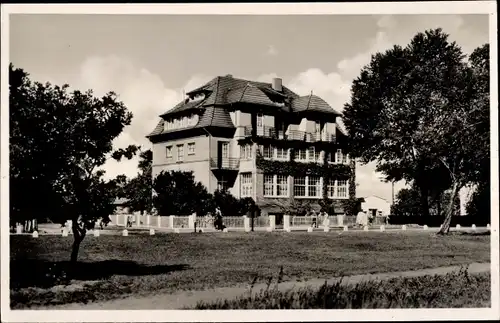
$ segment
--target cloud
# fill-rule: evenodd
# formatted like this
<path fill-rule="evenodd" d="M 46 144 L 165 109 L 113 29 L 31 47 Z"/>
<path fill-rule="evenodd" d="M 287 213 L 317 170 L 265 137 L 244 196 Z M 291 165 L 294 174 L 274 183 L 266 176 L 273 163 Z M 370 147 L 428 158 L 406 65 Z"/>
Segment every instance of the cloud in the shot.
<path fill-rule="evenodd" d="M 359 74 L 362 68 L 370 62 L 371 55 L 377 52 L 382 52 L 397 44 L 404 46 L 411 40 L 416 33 L 435 28 L 442 28 L 444 32 L 450 34 L 450 41 L 456 41 L 462 47 L 465 53 L 470 53 L 476 47 L 481 45 L 480 40 L 485 38 L 483 34 L 477 35 L 473 29 L 464 27 L 463 20 L 460 16 L 452 15 L 437 16 L 428 15 L 424 16 L 381 16 L 377 21 L 377 30 L 374 37 L 367 42 L 365 50 L 340 60 L 332 71 L 326 72 L 317 68 L 311 68 L 293 77 L 285 84 L 300 95 L 308 95 L 311 91 L 324 99 L 335 109 L 340 112 L 343 110 L 344 104 L 350 101 L 350 90 L 352 82 Z M 358 196 L 376 194 L 389 200 L 391 199 L 391 184 L 381 182 L 381 174 L 375 172 L 375 162 L 370 164 L 357 166 Z M 395 185 L 396 192 L 406 185 L 402 182 Z"/>
<path fill-rule="evenodd" d="M 278 55 L 279 52 L 278 51 L 274 45 L 268 45 L 267 51 L 266 54 L 270 56 L 274 56 Z"/>
<path fill-rule="evenodd" d="M 76 88 L 85 89 L 91 88 L 96 96 L 100 96 L 112 90 L 117 93 L 119 98 L 133 114 L 132 123 L 124 129 L 123 133 L 112 142 L 114 149 L 126 147 L 131 144 L 139 145 L 148 150 L 152 144 L 144 137 L 154 129 L 159 119 L 159 115 L 175 106 L 183 97 L 183 89 L 190 90 L 207 82 L 210 78 L 203 75 L 195 75 L 188 80 L 185 85 L 180 88 L 174 89 L 167 88 L 159 76 L 139 66 L 134 65 L 129 59 L 116 55 L 91 57 L 85 60 L 81 66 L 78 80 L 74 83 Z M 134 177 L 137 172 L 137 158 L 118 162 L 110 159 L 104 166 L 107 178 L 112 178 L 120 174 Z"/>

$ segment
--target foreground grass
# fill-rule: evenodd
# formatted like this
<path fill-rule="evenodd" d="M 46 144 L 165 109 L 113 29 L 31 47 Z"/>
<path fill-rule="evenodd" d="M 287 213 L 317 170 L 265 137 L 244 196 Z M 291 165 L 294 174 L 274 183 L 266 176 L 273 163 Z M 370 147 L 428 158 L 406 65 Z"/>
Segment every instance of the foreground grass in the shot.
<path fill-rule="evenodd" d="M 336 232 L 324 233 L 232 233 L 180 234 L 113 236 L 88 237 L 82 242 L 79 267 L 69 273 L 67 262 L 71 248 L 72 237 L 42 236 L 37 239 L 26 236 L 11 236 L 11 258 L 10 271 L 11 307 L 18 308 L 40 305 L 45 306 L 72 303 L 83 303 L 113 299 L 134 295 L 142 296 L 162 292 L 172 292 L 182 290 L 201 290 L 209 288 L 264 282 L 283 266 L 282 281 L 301 280 L 368 273 L 400 271 L 479 262 L 490 262 L 490 236 L 455 235 L 440 237 L 428 232 L 350 232 L 340 235 Z"/>
<path fill-rule="evenodd" d="M 307 288 L 299 290 L 280 291 L 276 288 L 264 290 L 257 294 L 253 295 L 242 296 L 233 300 L 221 300 L 211 303 L 199 302 L 194 309 L 351 309 L 404 308 L 469 308 L 490 307 L 491 282 L 490 274 L 469 275 L 466 270 L 444 275 L 426 276 L 411 278 L 395 278 L 387 281 L 371 282 L 365 282 L 354 285 L 344 285 L 340 282 L 333 284 L 324 284 L 318 291 Z"/>

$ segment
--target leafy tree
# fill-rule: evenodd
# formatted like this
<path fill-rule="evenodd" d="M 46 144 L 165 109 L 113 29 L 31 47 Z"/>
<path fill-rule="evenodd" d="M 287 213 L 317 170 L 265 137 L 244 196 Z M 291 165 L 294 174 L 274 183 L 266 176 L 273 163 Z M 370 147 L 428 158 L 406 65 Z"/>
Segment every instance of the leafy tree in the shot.
<path fill-rule="evenodd" d="M 467 214 L 479 220 L 478 222 L 483 224 L 490 223 L 491 219 L 491 192 L 490 181 L 485 181 L 477 186 L 470 199 L 466 207 Z"/>
<path fill-rule="evenodd" d="M 414 216 L 420 214 L 420 209 L 419 202 L 420 200 L 419 191 L 413 187 L 408 188 L 404 188 L 399 191 L 396 196 L 394 203 L 391 207 L 391 214 L 398 216 Z"/>
<path fill-rule="evenodd" d="M 395 203 L 391 207 L 391 215 L 413 217 L 421 216 L 420 211 L 420 202 L 421 198 L 419 189 L 412 185 L 408 188 L 401 189 L 396 196 Z M 445 191 L 440 194 L 438 198 L 429 200 L 430 216 L 442 216 L 443 214 L 442 206 L 450 200 L 451 192 Z M 457 195 L 454 201 L 454 215 L 458 215 L 460 208 L 460 202 Z"/>
<path fill-rule="evenodd" d="M 153 207 L 153 190 L 152 167 L 152 150 L 148 150 L 140 153 L 140 158 L 138 167 L 140 171 L 137 176 L 130 180 L 125 187 L 125 196 L 128 200 L 127 204 L 131 211 L 132 212 L 139 211 L 141 215 L 145 212 L 151 213 Z"/>
<path fill-rule="evenodd" d="M 211 194 L 209 194 L 204 186 L 200 182 L 196 182 L 194 178 L 193 172 L 172 171 L 168 172 L 162 172 L 153 179 L 153 189 L 156 194 L 153 198 L 153 204 L 159 215 L 163 216 L 178 215 L 190 215 L 195 213 L 199 216 L 203 216 L 214 208 Z"/>
<path fill-rule="evenodd" d="M 469 114 L 476 114 L 481 108 L 471 108 L 478 91 L 475 88 L 473 75 L 466 63 L 460 47 L 454 42 L 448 42 L 448 36 L 440 28 L 417 34 L 406 47 L 396 46 L 386 52 L 373 55 L 370 64 L 363 68 L 358 78 L 353 81 L 351 102 L 344 107 L 344 122 L 350 136 L 350 152 L 353 157 L 357 157 L 364 163 L 377 161 L 377 170 L 385 174 L 387 180 L 412 182 L 420 191 L 419 200 L 420 213 L 425 217 L 429 215 L 429 195 L 440 195 L 445 189 L 451 186 L 452 197 L 456 195 L 457 191 L 464 181 L 457 179 L 475 167 L 470 163 L 463 163 L 472 157 L 472 145 L 466 145 L 467 139 L 481 137 L 474 134 L 479 129 Z M 446 223 L 451 219 L 453 204 L 453 197 L 448 206 L 448 216 L 443 226 L 443 232 L 447 232 Z M 457 143 L 468 150 L 452 150 Z"/>
<path fill-rule="evenodd" d="M 344 210 L 344 213 L 348 216 L 355 216 L 361 209 L 361 199 L 359 198 L 350 198 L 342 201 L 342 206 Z"/>
<path fill-rule="evenodd" d="M 430 125 L 431 144 L 428 150 L 429 156 L 440 161 L 447 169 L 452 182 L 450 199 L 448 205 L 445 219 L 438 234 L 448 233 L 454 211 L 453 204 L 460 188 L 484 178 L 484 169 L 489 167 L 489 142 L 490 138 L 489 123 L 489 45 L 487 44 L 474 51 L 470 58 L 470 65 L 464 66 L 458 78 L 463 82 L 461 87 L 454 89 L 457 97 L 455 102 L 443 102 L 440 113 L 435 115 Z"/>
<path fill-rule="evenodd" d="M 248 198 L 238 199 L 231 194 L 226 190 L 216 190 L 213 195 L 213 202 L 216 207 L 220 210 L 222 217 L 233 216 L 243 216 L 255 206 L 255 202 L 252 198 Z"/>
<path fill-rule="evenodd" d="M 61 224 L 71 219 L 74 239 L 70 261 L 76 262 L 80 245 L 88 229 L 93 228 L 96 220 L 107 217 L 114 209 L 113 204 L 119 180 L 105 181 L 103 177 L 104 173 L 100 168 L 110 156 L 132 158 L 138 148 L 133 145 L 124 150 L 112 154 L 112 142 L 131 121 L 132 115 L 112 91 L 101 98 L 94 97 L 92 92 L 68 91 L 68 84 L 60 87 L 30 81 L 26 72 L 21 69 L 17 69 L 11 64 L 9 69 L 10 141 L 10 171 L 11 219 L 39 219 L 45 217 Z M 25 202 L 28 196 L 31 203 Z"/>

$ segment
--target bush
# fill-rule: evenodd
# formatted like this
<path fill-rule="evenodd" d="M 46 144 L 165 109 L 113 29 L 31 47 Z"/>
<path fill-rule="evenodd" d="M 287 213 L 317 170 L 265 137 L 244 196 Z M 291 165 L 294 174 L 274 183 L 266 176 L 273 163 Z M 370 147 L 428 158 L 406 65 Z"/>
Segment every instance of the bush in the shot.
<path fill-rule="evenodd" d="M 458 272 L 445 275 L 426 276 L 407 278 L 395 278 L 390 280 L 377 282 L 371 281 L 346 286 L 342 281 L 332 284 L 325 283 L 318 291 L 307 288 L 297 290 L 279 291 L 277 287 L 270 289 L 263 290 L 254 295 L 243 296 L 233 300 L 222 300 L 212 303 L 198 303 L 195 309 L 362 309 L 385 308 L 441 308 L 464 307 L 489 307 L 491 302 L 490 297 L 490 274 L 469 275 L 465 269 Z"/>

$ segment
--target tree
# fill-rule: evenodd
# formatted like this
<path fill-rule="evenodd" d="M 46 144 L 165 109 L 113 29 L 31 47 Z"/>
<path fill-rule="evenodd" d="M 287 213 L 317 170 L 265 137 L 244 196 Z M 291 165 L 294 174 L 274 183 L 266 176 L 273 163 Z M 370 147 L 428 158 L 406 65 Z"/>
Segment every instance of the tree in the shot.
<path fill-rule="evenodd" d="M 469 184 L 481 181 L 489 171 L 484 171 L 489 167 L 489 142 L 490 138 L 489 121 L 489 45 L 485 44 L 474 51 L 470 56 L 469 65 L 463 68 L 462 75 L 458 77 L 463 83 L 461 87 L 454 90 L 459 94 L 456 102 L 444 102 L 440 113 L 436 115 L 431 125 L 431 135 L 433 135 L 429 155 L 442 162 L 448 171 L 452 182 L 452 187 L 446 217 L 438 234 L 446 234 L 449 230 L 453 213 L 453 202 L 457 195 L 459 189 Z"/>
<path fill-rule="evenodd" d="M 250 198 L 238 199 L 231 194 L 226 190 L 216 190 L 213 195 L 213 202 L 216 207 L 220 210 L 222 217 L 235 216 L 242 216 L 246 214 L 253 207 L 254 203 L 253 199 Z"/>
<path fill-rule="evenodd" d="M 193 172 L 172 171 L 168 172 L 162 172 L 153 179 L 153 189 L 156 194 L 153 200 L 153 204 L 159 215 L 163 216 L 178 215 L 190 215 L 195 213 L 199 216 L 202 216 L 213 210 L 213 203 L 211 194 L 209 194 L 204 186 L 200 182 L 196 182 L 194 178 Z"/>
<path fill-rule="evenodd" d="M 127 204 L 132 212 L 139 211 L 141 215 L 145 212 L 151 212 L 153 208 L 153 190 L 152 167 L 152 150 L 148 150 L 140 153 L 139 158 L 140 158 L 138 167 L 140 171 L 137 176 L 130 180 L 127 184 L 125 190 L 125 196 L 128 200 Z"/>
<path fill-rule="evenodd" d="M 454 42 L 448 42 L 448 36 L 440 28 L 417 34 L 406 47 L 395 46 L 385 52 L 373 55 L 369 64 L 362 69 L 359 77 L 354 80 L 351 91 L 352 95 L 351 102 L 345 105 L 344 114 L 344 122 L 349 134 L 349 147 L 351 156 L 359 158 L 363 163 L 376 161 L 377 165 L 376 169 L 384 174 L 389 182 L 403 180 L 416 186 L 419 191 L 419 203 L 420 213 L 426 218 L 429 214 L 429 196 L 440 194 L 455 181 L 448 169 L 450 165 L 443 163 L 439 151 L 443 152 L 444 145 L 435 146 L 437 141 L 458 134 L 458 129 L 446 124 L 443 115 L 459 107 L 470 106 L 473 92 L 470 85 L 469 71 L 460 47 Z M 436 131 L 446 126 L 446 133 Z M 452 195 L 456 195 L 456 189 L 452 188 Z M 448 209 L 452 209 L 451 203 Z M 447 149 L 451 148 L 448 143 Z"/>
<path fill-rule="evenodd" d="M 15 219 L 38 219 L 45 217 L 62 224 L 71 219 L 74 239 L 71 255 L 71 261 L 76 263 L 80 245 L 88 229 L 93 228 L 96 220 L 107 217 L 112 213 L 117 184 L 117 180 L 107 181 L 103 179 L 104 172 L 100 168 L 110 156 L 132 158 L 138 148 L 132 146 L 112 154 L 112 142 L 131 121 L 132 115 L 112 91 L 101 98 L 96 98 L 90 90 L 84 93 L 78 91 L 68 92 L 69 85 L 55 86 L 30 81 L 26 72 L 21 69 L 16 69 L 11 63 L 9 72 L 10 138 L 10 173 L 11 217 Z M 33 200 L 26 202 L 27 197 Z"/>
<path fill-rule="evenodd" d="M 391 214 L 397 216 L 404 216 L 406 217 L 418 215 L 420 211 L 419 200 L 420 200 L 419 191 L 413 187 L 408 188 L 404 188 L 399 191 L 396 196 L 395 202 L 391 207 Z"/>
<path fill-rule="evenodd" d="M 420 190 L 413 185 L 409 186 L 411 187 L 401 189 L 396 196 L 395 203 L 391 207 L 391 214 L 397 216 L 412 217 L 416 217 L 420 216 Z M 432 199 L 429 200 L 430 216 L 434 216 L 441 217 L 443 214 L 441 206 L 448 202 L 449 202 L 451 194 L 447 191 L 440 193 L 439 198 Z M 460 208 L 460 203 L 458 197 L 455 197 L 453 213 L 458 215 Z M 423 218 L 424 223 L 429 218 Z"/>

